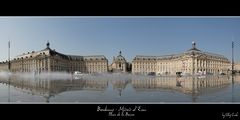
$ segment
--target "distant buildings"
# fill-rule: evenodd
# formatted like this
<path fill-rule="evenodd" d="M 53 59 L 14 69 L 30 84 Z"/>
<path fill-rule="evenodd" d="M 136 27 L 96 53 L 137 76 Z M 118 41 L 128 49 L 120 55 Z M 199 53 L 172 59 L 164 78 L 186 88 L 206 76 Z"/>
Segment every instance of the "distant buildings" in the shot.
<path fill-rule="evenodd" d="M 227 74 L 230 73 L 231 67 L 230 69 L 231 64 L 229 60 L 224 56 L 212 53 L 204 52 L 196 48 L 196 44 L 194 41 L 192 44 L 192 48 L 182 53 L 162 56 L 154 56 L 138 55 L 133 59 L 132 63 L 128 63 L 120 51 L 118 56 L 113 58 L 112 64 L 108 65 L 108 59 L 103 55 L 86 56 L 68 55 L 63 54 L 51 49 L 49 43 L 46 44 L 46 48 L 40 51 L 34 52 L 36 51 L 29 52 L 25 54 L 20 55 L 11 60 L 10 69 L 13 72 L 32 72 L 32 71 L 40 73 L 40 72 L 61 71 L 70 72 L 79 71 L 83 73 L 94 73 L 117 72 L 131 72 L 134 74 L 146 74 L 169 75 L 176 75 L 176 73 L 180 73 L 192 75 L 200 73 L 211 74 L 219 74 L 223 73 Z M 0 63 L 0 70 L 8 70 L 8 61 Z"/>
<path fill-rule="evenodd" d="M 235 71 L 240 72 L 240 62 L 236 62 L 235 64 L 234 62 L 234 70 L 237 70 Z M 232 69 L 231 67 L 230 69 Z"/>
<path fill-rule="evenodd" d="M 35 71 L 39 73 L 42 72 L 49 72 L 54 71 L 52 72 L 61 71 L 70 72 L 79 71 L 85 73 L 95 73 L 102 72 L 100 73 L 107 72 L 108 70 L 108 61 L 104 55 L 85 56 L 67 55 L 63 54 L 51 49 L 49 46 L 50 46 L 49 41 L 46 45 L 46 48 L 40 51 L 34 52 L 36 51 L 28 52 L 27 54 L 23 54 L 18 56 L 12 60 L 11 59 L 10 70 L 13 72 L 30 72 Z M 3 62 L 1 63 L 0 64 L 0 70 L 8 70 L 8 62 Z"/>
<path fill-rule="evenodd" d="M 200 73 L 213 74 L 227 73 L 230 72 L 229 67 L 231 64 L 229 60 L 225 57 L 221 55 L 205 52 L 202 51 L 196 48 L 196 44 L 194 41 L 192 44 L 192 48 L 182 53 L 162 56 L 148 56 L 138 55 L 133 59 L 132 64 L 132 73 L 137 74 L 144 74 L 155 73 L 159 75 L 176 75 L 177 71 L 179 73 L 188 74 L 192 75 Z"/>

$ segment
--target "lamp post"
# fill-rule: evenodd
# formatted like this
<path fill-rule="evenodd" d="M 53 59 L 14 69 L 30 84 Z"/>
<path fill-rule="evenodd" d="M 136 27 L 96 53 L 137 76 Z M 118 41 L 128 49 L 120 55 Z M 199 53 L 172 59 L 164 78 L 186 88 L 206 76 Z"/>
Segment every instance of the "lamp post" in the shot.
<path fill-rule="evenodd" d="M 234 74 L 234 41 L 232 41 L 232 74 Z"/>
<path fill-rule="evenodd" d="M 8 69 L 10 73 L 10 41 L 8 41 Z M 8 102 L 10 102 L 10 75 L 8 78 Z"/>
<path fill-rule="evenodd" d="M 233 93 L 234 89 L 234 72 L 235 74 L 234 69 L 234 41 L 232 41 L 232 103 L 234 101 L 233 98 L 233 94 L 234 92 Z"/>
<path fill-rule="evenodd" d="M 8 69 L 10 72 L 10 41 L 8 41 Z"/>

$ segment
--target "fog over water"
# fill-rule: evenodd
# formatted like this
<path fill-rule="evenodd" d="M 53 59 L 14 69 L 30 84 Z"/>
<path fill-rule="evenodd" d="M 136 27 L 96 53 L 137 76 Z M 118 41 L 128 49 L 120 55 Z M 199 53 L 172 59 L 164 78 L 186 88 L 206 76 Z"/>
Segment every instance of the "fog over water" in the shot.
<path fill-rule="evenodd" d="M 24 79 L 32 79 L 37 78 L 41 79 L 54 80 L 66 80 L 79 78 L 83 79 L 100 80 L 121 80 L 138 79 L 144 79 L 152 76 L 139 75 L 135 75 L 128 73 L 107 73 L 89 74 L 75 75 L 70 73 L 64 72 L 43 72 L 39 73 L 29 72 L 18 72 L 14 73 L 3 71 L 0 72 L 0 77 L 5 78 L 12 77 L 16 77 Z"/>
<path fill-rule="evenodd" d="M 33 72 L 18 72 L 14 73 L 8 72 L 0 72 L 0 77 L 6 78 L 9 77 L 18 77 L 24 79 L 30 79 L 37 78 L 44 79 L 53 80 L 57 80 L 55 79 L 60 80 L 71 79 L 72 77 L 72 75 L 66 72 L 43 72 L 39 74 L 37 74 Z"/>

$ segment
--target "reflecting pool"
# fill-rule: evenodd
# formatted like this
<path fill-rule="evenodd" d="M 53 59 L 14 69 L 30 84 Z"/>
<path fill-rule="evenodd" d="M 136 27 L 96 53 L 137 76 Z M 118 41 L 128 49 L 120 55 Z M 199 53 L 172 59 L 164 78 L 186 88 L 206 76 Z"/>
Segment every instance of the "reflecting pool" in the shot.
<path fill-rule="evenodd" d="M 9 76 L 0 76 L 0 103 L 33 103 L 35 102 L 46 103 L 71 102 L 69 103 L 88 102 L 161 102 L 197 102 L 240 102 L 240 76 L 226 76 L 228 75 L 217 76 L 195 77 L 191 76 L 187 77 L 165 76 L 154 76 L 120 75 L 89 75 L 85 77 L 73 78 L 66 77 L 65 79 L 44 78 Z"/>

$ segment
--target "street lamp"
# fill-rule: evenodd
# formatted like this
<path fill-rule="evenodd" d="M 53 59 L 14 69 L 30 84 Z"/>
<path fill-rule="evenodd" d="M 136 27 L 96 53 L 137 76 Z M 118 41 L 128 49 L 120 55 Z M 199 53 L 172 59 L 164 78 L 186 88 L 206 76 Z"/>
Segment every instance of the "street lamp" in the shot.
<path fill-rule="evenodd" d="M 234 73 L 238 72 L 235 70 L 237 70 L 235 66 L 236 65 L 234 61 L 234 48 L 240 46 L 240 42 L 238 41 L 232 41 L 232 69 Z"/>
<path fill-rule="evenodd" d="M 234 41 L 232 41 L 232 74 L 234 74 Z"/>
<path fill-rule="evenodd" d="M 10 73 L 10 41 L 8 41 L 8 69 Z"/>
<path fill-rule="evenodd" d="M 8 41 L 8 69 L 10 73 L 10 41 Z M 8 102 L 10 102 L 10 75 L 8 78 Z"/>

